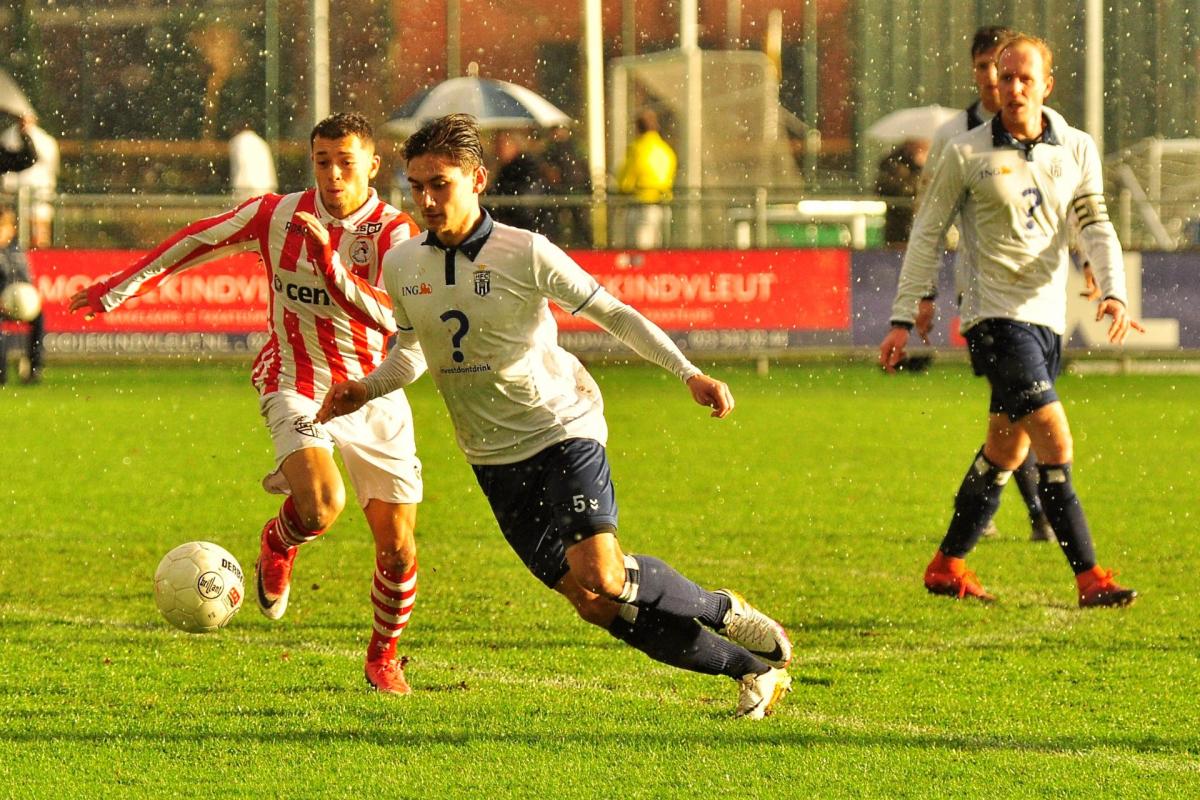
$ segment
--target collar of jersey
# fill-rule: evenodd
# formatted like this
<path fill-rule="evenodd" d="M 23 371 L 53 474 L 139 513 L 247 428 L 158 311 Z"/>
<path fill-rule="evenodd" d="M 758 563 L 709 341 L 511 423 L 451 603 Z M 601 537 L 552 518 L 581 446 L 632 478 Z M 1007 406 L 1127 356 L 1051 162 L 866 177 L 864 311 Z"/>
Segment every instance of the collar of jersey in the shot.
<path fill-rule="evenodd" d="M 992 122 L 992 134 L 993 146 L 997 148 L 1008 147 L 1020 150 L 1027 161 L 1033 161 L 1033 147 L 1038 144 L 1060 145 L 1061 141 L 1055 129 L 1055 121 L 1053 117 L 1043 112 L 1044 127 L 1040 136 L 1035 140 L 1028 142 L 1021 142 L 1011 135 L 1004 127 L 999 113 L 994 116 Z"/>
<path fill-rule="evenodd" d="M 360 208 L 345 218 L 337 219 L 325 208 L 319 190 L 314 188 L 316 216 L 328 227 L 336 226 L 352 232 L 357 229 L 358 225 L 372 213 L 379 201 L 375 188 L 369 188 L 368 198 Z"/>
<path fill-rule="evenodd" d="M 981 125 L 986 121 L 981 113 L 982 105 L 981 101 L 977 100 L 965 109 L 967 116 L 967 130 L 973 129 Z"/>
<path fill-rule="evenodd" d="M 422 245 L 435 247 L 444 251 L 452 251 L 456 250 L 463 253 L 473 262 L 488 239 L 493 229 L 493 221 L 486 209 L 481 209 L 482 217 L 481 221 L 474 231 L 456 247 L 447 246 L 440 241 L 433 230 L 428 230 Z"/>

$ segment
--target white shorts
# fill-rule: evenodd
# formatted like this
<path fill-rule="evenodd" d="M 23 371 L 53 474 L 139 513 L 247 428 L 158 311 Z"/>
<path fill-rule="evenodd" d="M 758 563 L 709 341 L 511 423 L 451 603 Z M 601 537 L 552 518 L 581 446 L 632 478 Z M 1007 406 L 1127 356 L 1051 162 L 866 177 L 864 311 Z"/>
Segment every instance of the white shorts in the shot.
<path fill-rule="evenodd" d="M 421 464 L 416 454 L 411 409 L 403 392 L 396 391 L 373 400 L 356 412 L 321 424 L 314 419 L 321 403 L 291 391 L 283 390 L 260 397 L 260 410 L 266 422 L 275 449 L 275 470 L 263 479 L 263 488 L 272 493 L 289 494 L 290 490 L 280 468 L 285 459 L 298 450 L 315 447 L 332 451 L 336 444 L 360 505 L 364 508 L 371 499 L 400 504 L 420 503 L 422 496 Z"/>

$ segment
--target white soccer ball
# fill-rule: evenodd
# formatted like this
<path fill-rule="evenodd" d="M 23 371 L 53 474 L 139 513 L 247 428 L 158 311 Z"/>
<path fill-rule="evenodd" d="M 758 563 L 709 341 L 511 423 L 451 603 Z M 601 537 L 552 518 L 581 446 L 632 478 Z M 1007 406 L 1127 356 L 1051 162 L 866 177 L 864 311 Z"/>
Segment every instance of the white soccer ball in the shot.
<path fill-rule="evenodd" d="M 155 601 L 162 614 L 173 626 L 190 633 L 206 633 L 215 631 L 228 623 L 241 607 L 244 594 L 244 581 L 242 569 L 235 558 L 222 547 L 208 542 L 198 541 L 180 545 L 166 554 L 159 564 L 155 574 Z"/>
<path fill-rule="evenodd" d="M 28 282 L 17 281 L 7 285 L 0 294 L 0 311 L 9 318 L 17 321 L 28 322 L 34 320 L 40 312 L 42 305 L 41 298 L 36 288 Z"/>

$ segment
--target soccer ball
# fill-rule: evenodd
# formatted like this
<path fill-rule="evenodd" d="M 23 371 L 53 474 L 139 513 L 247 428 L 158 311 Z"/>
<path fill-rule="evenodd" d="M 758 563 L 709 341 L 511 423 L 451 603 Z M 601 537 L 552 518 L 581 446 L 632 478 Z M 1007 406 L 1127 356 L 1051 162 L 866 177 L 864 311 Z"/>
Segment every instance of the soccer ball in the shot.
<path fill-rule="evenodd" d="M 159 564 L 155 574 L 155 601 L 162 614 L 173 626 L 190 633 L 205 633 L 212 632 L 226 625 L 241 607 L 244 594 L 244 581 L 242 569 L 234 557 L 222 547 L 208 542 L 198 541 L 180 545 L 166 554 Z"/>
<path fill-rule="evenodd" d="M 6 316 L 11 319 L 23 322 L 29 322 L 35 319 L 41 311 L 41 298 L 36 288 L 28 282 L 16 281 L 6 286 L 0 294 L 0 310 Z"/>

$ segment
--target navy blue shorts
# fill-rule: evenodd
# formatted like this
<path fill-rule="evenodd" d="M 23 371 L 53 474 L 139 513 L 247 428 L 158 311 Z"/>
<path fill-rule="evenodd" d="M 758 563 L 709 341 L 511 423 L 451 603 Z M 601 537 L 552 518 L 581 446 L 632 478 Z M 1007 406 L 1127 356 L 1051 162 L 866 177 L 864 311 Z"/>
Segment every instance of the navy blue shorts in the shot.
<path fill-rule="evenodd" d="M 473 470 L 507 541 L 529 570 L 548 587 L 554 588 L 567 572 L 566 547 L 598 533 L 615 531 L 617 523 L 617 506 L 605 450 L 599 442 L 589 439 L 570 439 L 548 447 L 530 458 L 513 464 L 473 466 Z"/>
<path fill-rule="evenodd" d="M 1046 326 L 1004 319 L 986 319 L 965 332 L 971 363 L 976 375 L 986 376 L 991 387 L 990 413 L 1007 415 L 1010 420 L 1016 421 L 1038 409 L 1059 400 L 1053 385 L 1061 369 L 1062 337 Z"/>

